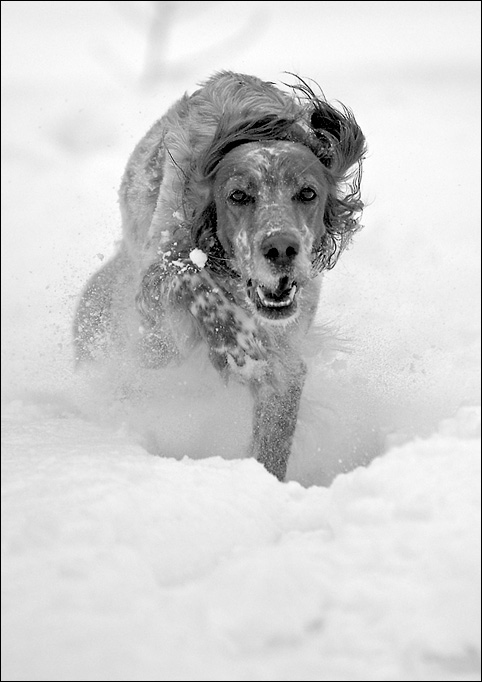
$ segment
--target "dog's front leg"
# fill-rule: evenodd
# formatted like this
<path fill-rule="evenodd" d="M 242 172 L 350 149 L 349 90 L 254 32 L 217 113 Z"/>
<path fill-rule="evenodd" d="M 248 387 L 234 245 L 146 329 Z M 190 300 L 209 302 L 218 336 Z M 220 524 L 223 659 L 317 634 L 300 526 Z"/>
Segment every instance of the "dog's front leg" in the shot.
<path fill-rule="evenodd" d="M 306 366 L 301 361 L 295 371 L 291 369 L 286 370 L 286 377 L 281 377 L 286 381 L 277 381 L 275 386 L 270 386 L 259 383 L 255 389 L 252 452 L 258 461 L 264 465 L 266 469 L 281 481 L 285 478 L 294 433 L 296 426 L 300 401 L 306 373 Z"/>
<path fill-rule="evenodd" d="M 236 304 L 210 274 L 207 269 L 198 268 L 189 259 L 178 254 L 173 258 L 171 251 L 168 257 L 164 257 L 150 266 L 143 278 L 141 287 L 136 300 L 140 314 L 157 334 L 163 327 L 163 319 L 170 310 L 187 313 L 196 328 L 199 338 L 204 340 L 209 349 L 210 360 L 218 371 L 236 374 L 239 379 L 248 381 L 254 376 L 264 376 L 267 365 L 268 350 L 264 343 L 264 337 L 248 313 Z"/>

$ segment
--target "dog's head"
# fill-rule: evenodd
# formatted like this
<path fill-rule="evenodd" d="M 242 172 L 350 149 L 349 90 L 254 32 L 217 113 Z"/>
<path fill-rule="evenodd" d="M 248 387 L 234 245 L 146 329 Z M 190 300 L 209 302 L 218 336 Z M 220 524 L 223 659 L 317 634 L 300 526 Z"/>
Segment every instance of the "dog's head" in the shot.
<path fill-rule="evenodd" d="M 328 192 L 324 170 L 317 157 L 305 145 L 287 141 L 248 142 L 227 153 L 220 163 L 214 178 L 213 190 L 217 222 L 217 237 L 233 268 L 245 282 L 247 295 L 251 304 L 259 315 L 272 321 L 288 319 L 297 310 L 297 293 L 312 276 L 312 253 L 320 244 L 325 233 L 323 218 Z"/>
<path fill-rule="evenodd" d="M 341 112 L 317 97 L 308 88 L 309 104 L 301 107 L 297 116 L 288 118 L 270 116 L 237 122 L 221 120 L 213 142 L 200 159 L 191 180 L 191 191 L 199 197 L 198 208 L 194 213 L 193 238 L 197 246 L 208 254 L 208 267 L 228 270 L 239 277 L 249 303 L 259 315 L 270 321 L 285 321 L 293 317 L 298 310 L 298 297 L 305 284 L 322 269 L 332 267 L 358 225 L 358 216 L 363 208 L 360 198 L 361 159 L 364 152 L 364 138 L 351 113 L 346 108 Z M 356 164 L 354 174 L 348 171 Z"/>

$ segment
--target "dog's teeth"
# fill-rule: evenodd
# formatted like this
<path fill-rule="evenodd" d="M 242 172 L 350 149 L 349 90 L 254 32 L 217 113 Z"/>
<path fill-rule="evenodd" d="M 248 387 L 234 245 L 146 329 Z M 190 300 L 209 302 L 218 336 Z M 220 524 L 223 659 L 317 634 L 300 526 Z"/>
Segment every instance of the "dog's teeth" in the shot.
<path fill-rule="evenodd" d="M 292 304 L 297 290 L 296 285 L 293 285 L 290 290 L 288 295 L 285 300 L 278 301 L 271 299 L 267 298 L 260 285 L 256 290 L 259 298 L 262 304 L 266 307 L 286 307 Z"/>

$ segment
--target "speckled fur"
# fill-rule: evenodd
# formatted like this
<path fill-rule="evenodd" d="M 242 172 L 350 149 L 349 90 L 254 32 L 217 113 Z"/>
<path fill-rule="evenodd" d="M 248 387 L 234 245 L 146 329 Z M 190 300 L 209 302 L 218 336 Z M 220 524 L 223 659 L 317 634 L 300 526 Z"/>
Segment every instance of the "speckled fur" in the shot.
<path fill-rule="evenodd" d="M 225 377 L 248 383 L 255 398 L 253 422 L 252 454 L 280 480 L 284 479 L 306 370 L 299 348 L 315 314 L 319 296 L 321 270 L 333 265 L 356 228 L 362 207 L 359 190 L 364 138 L 350 111 L 335 109 L 301 80 L 287 93 L 252 76 L 223 72 L 214 76 L 191 96 L 185 95 L 156 123 L 137 146 L 128 162 L 119 193 L 124 237 L 117 255 L 90 279 L 79 304 L 74 324 L 77 361 L 133 356 L 145 366 L 155 368 L 183 360 L 197 344 L 206 344 L 212 364 Z M 190 254 L 200 249 L 208 260 L 202 265 Z M 248 199 L 235 202 L 236 191 Z M 309 189 L 314 190 L 314 197 L 305 198 Z"/>

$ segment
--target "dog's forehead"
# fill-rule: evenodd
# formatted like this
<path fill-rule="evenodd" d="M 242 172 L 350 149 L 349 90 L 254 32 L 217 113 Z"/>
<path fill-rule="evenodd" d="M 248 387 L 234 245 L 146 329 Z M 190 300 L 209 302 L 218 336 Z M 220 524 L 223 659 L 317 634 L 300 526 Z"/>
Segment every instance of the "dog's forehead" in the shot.
<path fill-rule="evenodd" d="M 273 140 L 275 141 L 251 142 L 243 144 L 228 152 L 220 164 L 219 169 L 221 177 L 233 173 L 253 172 L 271 175 L 289 169 L 291 173 L 302 173 L 308 171 L 323 174 L 322 164 L 316 156 L 309 148 L 302 144 L 294 142 Z"/>

